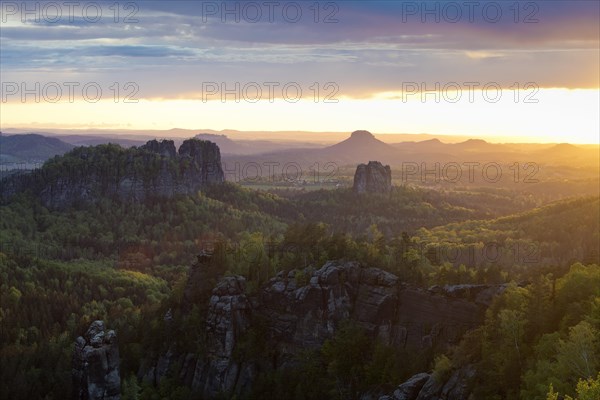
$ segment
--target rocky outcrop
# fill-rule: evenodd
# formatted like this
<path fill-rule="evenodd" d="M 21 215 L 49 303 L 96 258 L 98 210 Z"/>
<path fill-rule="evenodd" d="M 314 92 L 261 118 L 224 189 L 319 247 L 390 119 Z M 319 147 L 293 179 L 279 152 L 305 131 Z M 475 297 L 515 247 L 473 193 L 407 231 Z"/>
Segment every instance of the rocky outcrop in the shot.
<path fill-rule="evenodd" d="M 119 351 L 115 332 L 111 330 L 105 331 L 104 321 L 94 321 L 84 335 L 77 338 L 74 349 L 72 377 L 73 383 L 73 400 L 120 400 Z"/>
<path fill-rule="evenodd" d="M 379 400 L 461 400 L 472 399 L 471 393 L 475 376 L 475 369 L 469 365 L 453 371 L 448 379 L 440 381 L 434 374 L 422 373 L 415 375 L 397 388 L 392 394 L 380 397 Z"/>
<path fill-rule="evenodd" d="M 167 140 L 160 141 L 152 140 L 137 148 L 124 149 L 117 145 L 103 145 L 92 147 L 80 147 L 60 157 L 50 160 L 40 169 L 28 174 L 9 177 L 3 180 L 0 189 L 0 200 L 7 201 L 19 192 L 28 191 L 39 197 L 44 205 L 49 208 L 65 208 L 75 204 L 95 202 L 99 198 L 113 198 L 123 200 L 143 201 L 149 198 L 159 198 L 195 194 L 207 185 L 222 183 L 224 179 L 219 148 L 214 143 L 192 139 L 183 142 L 177 154 L 173 141 Z"/>
<path fill-rule="evenodd" d="M 224 181 L 224 174 L 222 169 L 220 151 L 217 145 L 211 142 L 193 139 L 184 141 L 179 150 L 179 157 L 186 162 L 196 167 L 196 170 L 190 169 L 184 171 L 184 179 L 192 182 L 196 182 L 201 185 L 207 183 L 209 184 L 220 183 Z"/>
<path fill-rule="evenodd" d="M 475 303 L 486 307 L 490 306 L 494 297 L 500 294 L 506 290 L 508 286 L 507 284 L 495 285 L 473 284 L 459 284 L 455 285 L 433 286 L 429 288 L 429 292 L 436 294 L 441 294 L 453 298 L 459 298 L 471 300 Z"/>
<path fill-rule="evenodd" d="M 145 145 L 141 146 L 141 148 L 160 155 L 160 156 L 172 159 L 176 157 L 176 149 L 174 143 L 174 141 L 170 140 L 163 140 L 159 142 L 156 140 L 149 140 Z"/>
<path fill-rule="evenodd" d="M 397 276 L 382 270 L 363 266 L 356 262 L 329 261 L 319 270 L 309 268 L 280 273 L 251 296 L 246 291 L 244 277 L 228 276 L 220 281 L 208 299 L 192 295 L 193 288 L 199 286 L 205 279 L 201 272 L 210 269 L 209 255 L 203 254 L 191 272 L 184 299 L 208 302 L 208 308 L 204 328 L 199 333 L 207 351 L 203 354 L 173 354 L 171 349 L 160 357 L 157 364 L 151 367 L 153 381 L 159 381 L 166 365 L 177 363 L 181 366 L 178 372 L 181 380 L 210 399 L 219 393 L 241 394 L 249 388 L 259 370 L 274 368 L 278 369 L 293 365 L 296 355 L 303 350 L 319 347 L 335 334 L 342 321 L 350 320 L 363 327 L 368 334 L 390 346 L 428 354 L 444 350 L 460 341 L 463 334 L 483 322 L 486 306 L 473 300 L 473 293 L 451 287 L 427 290 L 411 287 L 402 283 Z M 263 328 L 259 337 L 265 342 L 272 357 L 268 365 L 256 365 L 256 359 L 242 357 L 251 329 L 256 334 L 257 320 Z M 458 376 L 447 385 L 435 386 L 429 382 L 429 373 L 402 389 L 405 397 L 421 391 L 427 386 L 428 393 L 459 391 L 463 376 Z M 477 287 L 477 293 L 501 291 L 501 286 Z M 148 376 L 147 371 L 141 371 L 141 376 Z"/>
<path fill-rule="evenodd" d="M 415 375 L 402 384 L 396 389 L 392 395 L 388 396 L 383 396 L 378 400 L 414 400 L 418 397 L 419 393 L 423 387 L 428 381 L 431 377 L 431 375 L 426 373 L 422 373 Z"/>
<path fill-rule="evenodd" d="M 395 275 L 373 268 L 364 268 L 356 262 L 341 263 L 329 262 L 318 270 L 291 271 L 285 276 L 281 273 L 263 289 L 260 296 L 261 312 L 267 318 L 275 344 L 280 342 L 283 353 L 289 348 L 317 347 L 334 334 L 337 326 L 343 320 L 352 319 L 364 326 L 372 335 L 384 337 L 388 342 L 392 340 L 390 336 L 390 325 L 396 318 L 400 288 L 399 280 Z M 301 282 L 304 276 L 307 283 Z"/>
<path fill-rule="evenodd" d="M 391 181 L 391 170 L 389 166 L 383 166 L 379 161 L 371 161 L 367 164 L 360 164 L 357 168 L 354 177 L 354 181 L 353 190 L 357 193 L 386 193 L 390 191 L 392 186 Z"/>
<path fill-rule="evenodd" d="M 214 290 L 209 305 L 208 317 L 206 323 L 207 352 L 206 357 L 197 364 L 192 385 L 193 388 L 203 393 L 206 397 L 211 398 L 222 392 L 242 392 L 250 384 L 253 373 L 252 368 L 242 364 L 233 356 L 236 346 L 250 325 L 251 304 L 245 293 L 246 289 L 245 278 L 238 276 L 231 276 L 223 279 Z"/>
<path fill-rule="evenodd" d="M 290 348 L 318 347 L 333 334 L 340 321 L 351 318 L 373 336 L 392 346 L 417 350 L 441 349 L 458 342 L 464 332 L 478 325 L 483 319 L 485 307 L 480 306 L 467 299 L 451 297 L 405 286 L 395 275 L 376 268 L 366 268 L 355 262 L 339 262 L 331 261 L 318 270 L 291 271 L 286 277 L 281 274 L 264 287 L 259 297 L 260 311 L 267 319 L 275 343 L 279 343 L 283 353 Z M 306 275 L 307 284 L 297 281 Z"/>

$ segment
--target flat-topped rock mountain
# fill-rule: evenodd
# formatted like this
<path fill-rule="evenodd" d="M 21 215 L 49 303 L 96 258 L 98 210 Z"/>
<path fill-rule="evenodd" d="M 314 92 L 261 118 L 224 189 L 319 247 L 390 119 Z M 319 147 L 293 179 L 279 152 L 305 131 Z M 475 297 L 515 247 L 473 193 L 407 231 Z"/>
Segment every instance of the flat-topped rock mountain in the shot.
<path fill-rule="evenodd" d="M 388 163 L 401 159 L 401 153 L 393 146 L 378 139 L 371 133 L 365 130 L 359 130 L 351 133 L 350 137 L 336 144 L 329 146 L 318 151 L 321 158 L 332 162 L 353 163 L 358 159 L 375 159 L 382 160 Z"/>
<path fill-rule="evenodd" d="M 50 208 L 62 208 L 81 203 L 90 203 L 102 198 L 113 198 L 123 200 L 142 201 L 149 198 L 194 194 L 207 185 L 222 183 L 224 179 L 220 151 L 217 145 L 212 142 L 190 139 L 183 142 L 178 151 L 172 140 L 151 140 L 142 146 L 125 149 L 117 145 L 112 144 L 89 147 L 79 147 L 62 156 L 58 156 L 46 162 L 42 168 L 27 174 L 14 175 L 3 180 L 0 190 L 0 199 L 5 201 L 18 193 L 28 191 L 41 199 L 43 205 Z"/>

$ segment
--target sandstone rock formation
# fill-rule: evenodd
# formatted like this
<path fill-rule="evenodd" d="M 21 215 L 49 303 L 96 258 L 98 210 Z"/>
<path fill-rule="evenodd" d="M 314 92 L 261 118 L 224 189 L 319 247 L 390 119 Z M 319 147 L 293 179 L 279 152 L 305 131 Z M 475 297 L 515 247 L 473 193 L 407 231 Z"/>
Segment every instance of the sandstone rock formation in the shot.
<path fill-rule="evenodd" d="M 29 174 L 14 176 L 4 179 L 0 188 L 0 200 L 7 201 L 18 192 L 29 191 L 39 197 L 44 205 L 49 208 L 65 208 L 77 203 L 91 203 L 102 197 L 117 198 L 121 200 L 141 201 L 154 197 L 170 197 L 181 194 L 195 194 L 207 185 L 220 183 L 224 181 L 219 147 L 212 142 L 190 139 L 183 142 L 177 154 L 173 140 L 164 140 L 160 142 L 153 140 L 138 148 L 123 149 L 116 145 L 107 145 L 77 148 L 61 157 L 50 160 L 44 167 Z"/>
<path fill-rule="evenodd" d="M 388 396 L 383 396 L 378 400 L 414 400 L 418 397 L 419 393 L 423 387 L 428 381 L 431 377 L 431 375 L 426 373 L 421 373 L 415 375 L 402 384 L 396 389 L 392 395 Z"/>
<path fill-rule="evenodd" d="M 373 336 L 392 346 L 424 350 L 432 347 L 443 348 L 450 344 L 457 343 L 465 331 L 478 325 L 483 319 L 484 308 L 466 299 L 453 298 L 406 286 L 395 275 L 376 268 L 366 268 L 355 262 L 341 262 L 330 261 L 317 271 L 306 270 L 300 273 L 308 275 L 308 284 L 302 284 L 296 280 L 297 271 L 290 272 L 287 277 L 281 274 L 264 287 L 259 298 L 260 312 L 267 317 L 275 343 L 280 343 L 283 352 L 288 348 L 300 348 L 320 346 L 326 339 L 333 335 L 339 322 L 345 319 L 351 319 L 363 327 Z"/>
<path fill-rule="evenodd" d="M 120 400 L 120 381 L 119 368 L 120 360 L 116 334 L 113 330 L 105 331 L 104 321 L 94 321 L 84 335 L 77 338 L 74 349 L 72 374 L 73 386 L 73 400 Z"/>
<path fill-rule="evenodd" d="M 466 366 L 452 372 L 448 380 L 440 381 L 432 374 L 422 373 L 415 375 L 401 385 L 390 395 L 380 397 L 379 400 L 437 400 L 441 399 L 458 400 L 466 400 L 470 398 L 475 371 L 472 366 Z"/>
<path fill-rule="evenodd" d="M 251 311 L 251 304 L 245 293 L 245 278 L 238 276 L 231 276 L 223 279 L 214 290 L 209 305 L 208 317 L 206 322 L 207 342 L 208 351 L 206 357 L 196 365 L 192 387 L 210 398 L 221 392 L 228 392 L 234 390 L 241 393 L 251 381 L 252 369 L 238 362 L 234 356 L 234 349 L 250 325 Z"/>
<path fill-rule="evenodd" d="M 183 143 L 179 149 L 179 156 L 184 159 L 188 159 L 193 165 L 196 165 L 201 173 L 201 182 L 210 183 L 219 183 L 223 181 L 223 171 L 221 165 L 221 160 L 220 151 L 217 145 L 211 142 L 194 139 L 183 141 Z"/>
<path fill-rule="evenodd" d="M 353 190 L 357 193 L 386 193 L 391 191 L 391 170 L 389 166 L 383 166 L 379 161 L 369 161 L 369 164 L 361 164 L 357 167 L 354 178 Z"/>
<path fill-rule="evenodd" d="M 160 143 L 156 140 L 149 140 L 145 145 L 141 146 L 141 148 L 160 155 L 162 157 L 170 158 L 172 159 L 176 157 L 176 149 L 174 143 L 174 141 L 170 140 L 162 140 Z"/>
<path fill-rule="evenodd" d="M 261 321 L 266 330 L 263 336 L 273 357 L 271 368 L 283 368 L 292 362 L 299 351 L 318 347 L 333 336 L 343 320 L 351 320 L 363 327 L 372 337 L 376 337 L 388 345 L 416 352 L 427 352 L 444 349 L 460 340 L 463 334 L 483 322 L 486 305 L 473 299 L 473 293 L 468 293 L 462 288 L 447 287 L 443 290 L 427 290 L 410 287 L 402 283 L 397 276 L 376 268 L 367 268 L 355 262 L 330 261 L 317 271 L 311 268 L 280 273 L 252 295 L 246 294 L 244 278 L 239 276 L 226 277 L 220 281 L 209 300 L 205 327 L 201 330 L 207 350 L 206 354 L 174 354 L 171 348 L 153 365 L 140 372 L 147 379 L 159 381 L 166 365 L 182 365 L 179 375 L 182 381 L 209 398 L 218 393 L 244 393 L 252 383 L 259 369 L 253 360 L 239 357 L 239 353 L 248 332 L 255 327 L 256 321 Z M 418 381 L 431 393 L 462 390 L 464 380 L 462 374 L 450 379 L 448 385 L 435 386 L 428 373 Z M 491 293 L 503 290 L 501 286 L 477 287 L 477 294 L 487 290 Z M 192 272 L 189 278 L 197 282 L 198 277 Z M 432 399 L 436 397 L 423 397 L 418 400 Z"/>

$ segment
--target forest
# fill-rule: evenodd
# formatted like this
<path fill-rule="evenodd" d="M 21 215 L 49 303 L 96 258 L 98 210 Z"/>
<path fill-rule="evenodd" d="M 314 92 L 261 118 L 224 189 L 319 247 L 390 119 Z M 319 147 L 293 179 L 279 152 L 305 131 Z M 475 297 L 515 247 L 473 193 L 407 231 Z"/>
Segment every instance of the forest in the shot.
<path fill-rule="evenodd" d="M 74 341 L 94 320 L 102 320 L 118 332 L 123 400 L 203 398 L 172 375 L 153 385 L 138 374 L 150 354 L 158 353 L 168 338 L 182 349 L 202 352 L 201 328 L 211 290 L 223 276 L 244 276 L 249 297 L 255 294 L 274 277 L 294 271 L 299 282 L 304 268 L 319 268 L 329 260 L 351 260 L 392 273 L 405 284 L 417 288 L 450 285 L 506 285 L 506 290 L 491 302 L 482 325 L 468 332 L 459 343 L 441 352 L 414 354 L 382 344 L 357 324 L 347 321 L 319 348 L 300 352 L 290 368 L 263 372 L 241 398 L 342 399 L 393 391 L 396 386 L 418 372 L 430 371 L 442 381 L 458 369 L 472 365 L 477 372 L 473 392 L 476 398 L 495 399 L 553 400 L 565 395 L 582 400 L 600 399 L 600 312 L 599 197 L 589 196 L 553 201 L 504 188 L 432 189 L 405 184 L 395 186 L 390 193 L 358 195 L 346 188 L 310 191 L 250 189 L 234 183 L 212 184 L 196 194 L 128 201 L 109 196 L 59 209 L 45 206 L 33 190 L 22 192 L 0 205 L 0 382 L 0 399 L 64 399 L 71 386 L 71 361 Z M 206 274 L 191 312 L 174 314 L 178 328 L 167 335 L 162 322 L 166 311 L 181 309 L 190 269 L 201 249 L 215 251 L 216 266 Z M 268 328 L 258 321 L 236 350 L 236 357 L 268 363 L 270 355 L 263 331 Z M 41 171 L 55 179 L 85 173 L 80 148 L 48 162 Z M 102 179 L 113 179 L 120 167 L 109 158 L 128 159 L 116 145 L 85 149 L 87 157 L 102 161 Z M 138 173 L 154 173 L 136 165 Z"/>

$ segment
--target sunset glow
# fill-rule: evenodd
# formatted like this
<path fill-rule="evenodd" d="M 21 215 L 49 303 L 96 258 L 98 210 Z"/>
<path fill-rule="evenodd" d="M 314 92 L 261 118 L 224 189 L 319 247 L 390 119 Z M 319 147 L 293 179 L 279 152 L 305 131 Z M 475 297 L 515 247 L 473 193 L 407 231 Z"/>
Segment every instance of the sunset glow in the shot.
<path fill-rule="evenodd" d="M 445 97 L 456 99 L 456 93 L 438 94 L 438 103 L 431 92 L 422 98 L 420 94 L 411 95 L 402 100 L 402 93 L 387 93 L 368 99 L 340 98 L 338 102 L 325 104 L 307 100 L 290 103 L 280 97 L 272 103 L 263 100 L 257 103 L 213 100 L 205 102 L 198 100 L 140 100 L 136 103 L 116 103 L 110 100 L 91 103 L 83 101 L 48 104 L 43 102 L 30 104 L 12 102 L 3 105 L 3 127 L 19 127 L 32 129 L 57 128 L 90 129 L 136 129 L 167 130 L 172 128 L 221 130 L 230 129 L 253 131 L 280 131 L 284 130 L 349 132 L 358 127 L 367 127 L 375 133 L 426 133 L 442 135 L 462 135 L 484 138 L 494 142 L 546 142 L 599 143 L 599 91 L 594 89 L 541 89 L 527 101 L 531 91 L 520 91 L 520 102 L 515 103 L 516 91 L 505 89 L 502 97 L 495 103 L 486 101 L 481 91 L 474 92 L 473 101 L 469 101 L 467 93 L 463 93 L 463 98 L 455 103 L 444 101 Z"/>
<path fill-rule="evenodd" d="M 464 5 L 440 3 L 346 2 L 334 5 L 300 5 L 301 16 L 293 20 L 289 5 L 275 10 L 255 10 L 232 2 L 223 16 L 218 2 L 144 2 L 131 9 L 99 2 L 103 17 L 96 20 L 89 10 L 72 9 L 73 16 L 47 2 L 31 4 L 29 13 L 20 3 L 2 3 L 2 113 L 0 128 L 53 128 L 188 129 L 293 130 L 350 132 L 360 126 L 378 133 L 409 133 L 456 134 L 489 138 L 495 141 L 522 141 L 598 143 L 599 121 L 599 75 L 598 2 L 556 1 L 515 6 L 487 1 L 470 11 Z M 502 88 L 501 99 L 490 101 L 480 88 Z M 297 102 L 286 101 L 281 89 L 291 86 L 292 98 L 298 86 L 302 91 Z M 501 15 L 495 18 L 488 9 L 500 7 Z M 250 21 L 254 11 L 262 18 Z M 456 95 L 457 87 L 463 93 L 459 101 Z M 96 87 L 102 91 L 96 103 Z M 416 90 L 426 90 L 424 99 Z M 88 94 L 95 102 L 82 100 Z M 56 85 L 62 92 L 58 102 Z"/>

